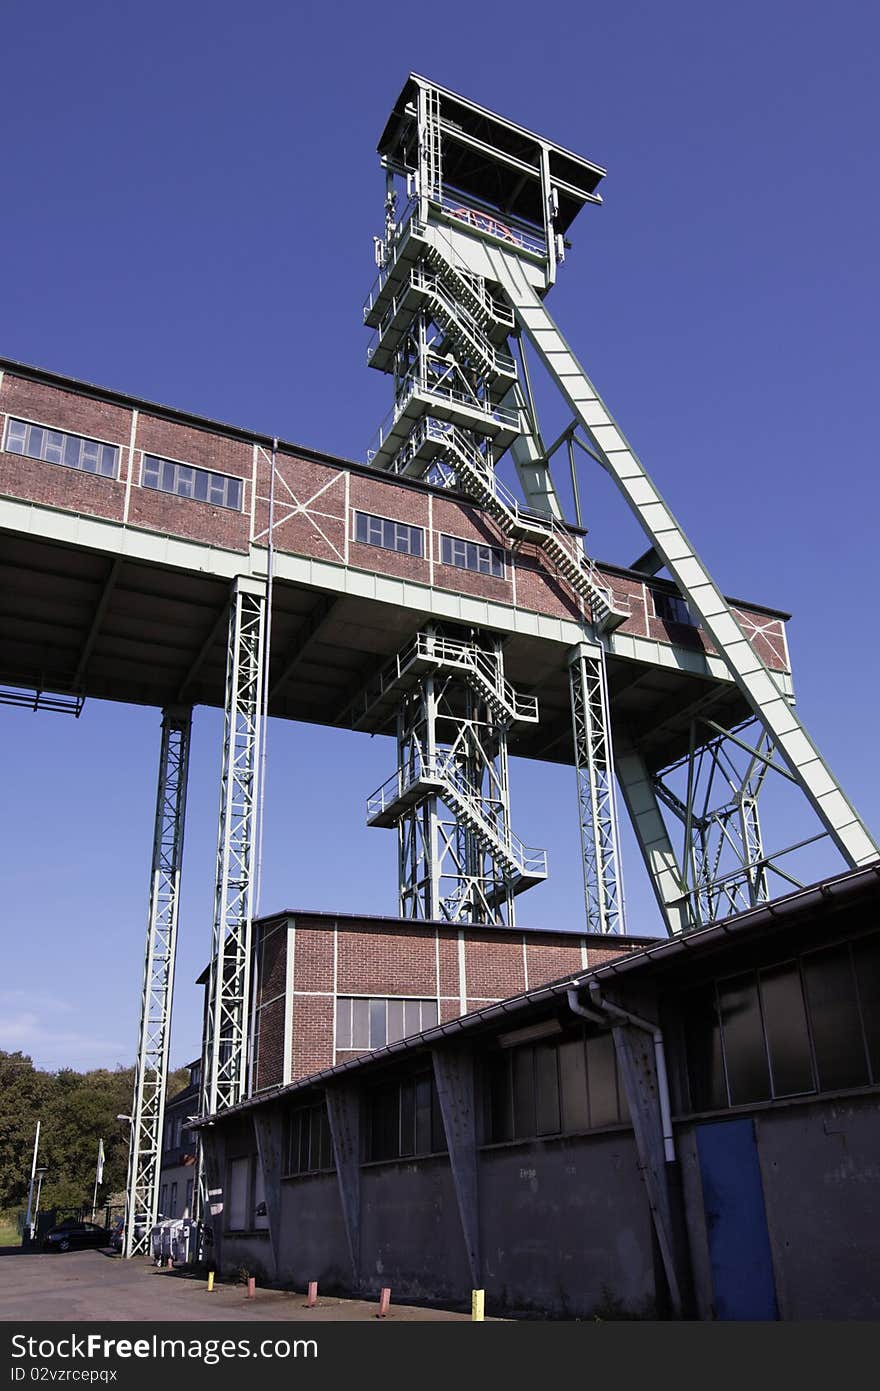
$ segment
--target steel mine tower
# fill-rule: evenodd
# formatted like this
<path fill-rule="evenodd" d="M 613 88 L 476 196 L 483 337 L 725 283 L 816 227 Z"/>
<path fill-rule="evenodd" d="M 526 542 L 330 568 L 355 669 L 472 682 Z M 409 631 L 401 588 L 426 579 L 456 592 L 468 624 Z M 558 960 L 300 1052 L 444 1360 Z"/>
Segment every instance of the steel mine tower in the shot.
<path fill-rule="evenodd" d="M 669 934 L 684 932 L 768 898 L 770 876 L 797 883 L 779 861 L 789 850 L 766 852 L 757 799 L 769 772 L 795 783 L 849 867 L 876 859 L 877 847 L 793 712 L 791 693 L 768 666 L 705 567 L 544 305 L 565 255 L 565 232 L 586 203 L 598 203 L 602 168 L 417 75 L 409 76 L 377 146 L 386 177 L 384 234 L 375 239 L 379 274 L 363 313 L 374 332 L 367 360 L 393 377 L 393 407 L 369 457 L 373 468 L 462 491 L 484 512 L 499 540 L 515 551 L 533 546 L 581 604 L 584 638 L 570 653 L 570 695 L 588 923 L 601 932 L 623 931 L 615 773 Z M 401 913 L 430 917 L 513 916 L 513 895 L 545 875 L 546 861 L 518 846 L 510 830 L 506 734 L 518 717 L 504 673 L 502 648 L 487 635 L 473 633 L 450 660 L 441 656 L 433 630 L 420 634 L 425 675 L 399 700 L 397 777 L 371 799 L 371 823 L 399 827 Z M 722 720 L 704 694 L 686 709 L 686 748 L 657 746 L 612 728 L 606 660 L 619 649 L 614 633 L 631 615 L 566 526 L 551 472 L 551 456 L 565 443 L 572 463 L 575 446 L 607 473 L 646 534 L 648 550 L 632 568 L 654 576 L 665 568 L 676 586 L 666 616 L 702 627 L 743 697 L 735 720 Z M 531 389 L 526 343 L 573 411 L 571 424 L 548 451 L 542 443 Z M 510 451 L 526 503 L 518 503 L 498 476 L 497 464 Z M 437 685 L 460 698 L 441 720 Z M 509 695 L 491 705 L 487 692 L 492 683 Z M 679 851 L 663 812 L 677 822 Z M 684 795 L 669 785 L 678 772 Z"/>
<path fill-rule="evenodd" d="M 378 145 L 386 178 L 384 227 L 376 242 L 378 277 L 365 307 L 371 365 L 393 377 L 393 408 L 365 465 L 0 358 L 0 524 L 4 614 L 0 702 L 79 713 L 86 697 L 150 705 L 163 713 L 129 1171 L 126 1253 L 145 1252 L 157 1204 L 192 711 L 200 703 L 224 710 L 213 921 L 200 1113 L 232 1107 L 249 1091 L 253 941 L 267 716 L 393 736 L 398 766 L 366 804 L 369 823 L 396 829 L 400 916 L 456 929 L 461 949 L 467 924 L 513 922 L 519 898 L 549 873 L 545 851 L 524 845 L 513 828 L 510 757 L 565 763 L 575 768 L 588 931 L 624 932 L 616 797 L 629 815 L 668 935 L 683 934 L 765 900 L 796 881 L 797 852 L 817 838 L 830 841 L 850 868 L 876 860 L 879 850 L 795 716 L 783 613 L 721 594 L 544 306 L 564 256 L 566 231 L 585 204 L 598 204 L 602 168 L 418 76 L 408 78 Z M 604 469 L 645 533 L 647 550 L 630 566 L 607 564 L 586 554 L 576 492 L 576 527 L 565 521 L 551 470 L 559 450 Z M 815 813 L 817 833 L 779 850 L 758 801 L 773 780 Z M 547 448 L 537 424 L 529 367 L 538 361 L 569 405 L 572 424 Z M 522 498 L 503 485 L 497 465 L 511 457 Z M 309 814 L 299 794 L 292 817 Z"/>

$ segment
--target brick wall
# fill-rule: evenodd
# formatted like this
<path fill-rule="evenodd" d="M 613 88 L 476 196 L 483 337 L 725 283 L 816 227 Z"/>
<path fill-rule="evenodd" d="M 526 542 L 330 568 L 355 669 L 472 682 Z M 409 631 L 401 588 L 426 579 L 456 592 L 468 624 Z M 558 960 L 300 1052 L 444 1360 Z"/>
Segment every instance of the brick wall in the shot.
<path fill-rule="evenodd" d="M 266 543 L 272 455 L 264 444 L 232 435 L 206 421 L 205 427 L 162 416 L 153 406 L 120 403 L 107 394 L 34 380 L 7 369 L 0 385 L 0 428 L 9 414 L 118 445 L 120 452 L 119 480 L 97 477 L 51 463 L 0 453 L 0 494 L 180 537 L 245 554 L 251 542 Z M 498 602 L 550 616 L 578 620 L 582 606 L 539 551 L 525 545 L 513 556 L 495 523 L 473 505 L 391 478 L 357 472 L 340 460 L 321 462 L 279 449 L 275 493 L 275 544 L 279 550 Z M 144 452 L 243 479 L 243 502 L 241 512 L 140 487 Z M 701 629 L 657 619 L 646 582 L 612 573 L 604 577 L 631 616 L 619 631 L 700 650 L 714 650 Z M 354 541 L 354 514 L 357 509 L 424 528 L 424 557 L 415 557 Z M 505 550 L 505 576 L 484 575 L 442 563 L 440 548 L 443 533 Z M 789 669 L 781 620 L 739 607 L 736 611 L 758 652 L 773 669 Z"/>
<path fill-rule="evenodd" d="M 441 1023 L 461 1015 L 461 994 L 471 1011 L 581 970 L 618 956 L 639 945 L 566 934 L 465 926 L 460 930 L 452 926 L 396 920 L 300 913 L 266 925 L 259 950 L 255 995 L 259 1011 L 259 1060 L 256 1083 L 259 1088 L 276 1085 L 283 1080 L 284 1030 L 289 1030 L 293 1080 L 358 1055 L 361 1050 L 334 1050 L 336 996 L 421 998 L 436 1000 Z M 283 1021 L 278 1012 L 278 996 L 286 990 L 288 942 L 293 950 L 293 991 Z M 464 978 L 459 977 L 463 955 Z"/>

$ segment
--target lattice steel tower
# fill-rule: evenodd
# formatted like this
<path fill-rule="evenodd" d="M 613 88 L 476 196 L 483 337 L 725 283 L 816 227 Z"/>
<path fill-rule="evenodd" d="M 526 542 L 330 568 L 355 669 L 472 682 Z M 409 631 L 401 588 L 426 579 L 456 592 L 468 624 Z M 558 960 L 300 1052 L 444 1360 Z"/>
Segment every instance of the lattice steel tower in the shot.
<path fill-rule="evenodd" d="M 822 829 L 850 867 L 874 860 L 879 850 L 802 727 L 787 694 L 762 660 L 544 306 L 566 252 L 565 232 L 586 203 L 598 204 L 602 168 L 416 75 L 409 76 L 377 147 L 386 176 L 384 232 L 374 240 L 379 273 L 363 313 L 373 334 L 367 361 L 393 379 L 393 407 L 368 457 L 374 468 L 464 492 L 490 517 L 499 542 L 511 549 L 533 548 L 580 602 L 584 639 L 570 654 L 570 692 L 588 927 L 606 933 L 624 928 L 615 786 L 619 784 L 669 933 L 685 931 L 768 898 L 771 874 L 798 883 L 778 861 L 795 846 L 768 853 L 758 817 L 758 796 L 770 771 L 793 783 L 813 807 Z M 510 829 L 505 731 L 515 717 L 516 692 L 491 704 L 484 687 L 505 688 L 501 647 L 490 632 L 421 633 L 416 653 L 402 653 L 380 679 L 381 699 L 399 701 L 397 774 L 368 802 L 370 824 L 398 826 L 401 911 L 411 917 L 512 921 L 513 894 L 547 875 L 541 852 L 523 854 Z M 584 551 L 579 532 L 566 527 L 551 471 L 551 458 L 565 444 L 573 461 L 575 446 L 607 472 L 648 537 L 649 549 L 636 565 L 644 573 L 668 572 L 688 610 L 722 658 L 751 715 L 730 727 L 699 707 L 692 711 L 687 757 L 651 757 L 624 731 L 612 737 L 606 662 L 616 628 L 630 616 Z M 526 341 L 573 412 L 573 421 L 548 451 L 542 443 L 531 386 Z M 497 475 L 498 463 L 509 450 L 525 501 L 520 503 Z M 453 662 L 442 655 L 440 640 L 456 649 Z"/>

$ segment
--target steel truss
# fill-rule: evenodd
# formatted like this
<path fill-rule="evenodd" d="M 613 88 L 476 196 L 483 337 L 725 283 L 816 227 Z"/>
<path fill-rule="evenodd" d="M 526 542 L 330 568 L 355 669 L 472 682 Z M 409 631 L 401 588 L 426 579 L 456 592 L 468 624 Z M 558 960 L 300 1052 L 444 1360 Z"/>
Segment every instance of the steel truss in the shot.
<path fill-rule="evenodd" d="M 514 921 L 514 891 L 490 839 L 480 835 L 458 816 L 458 806 L 436 793 L 403 815 L 398 825 L 400 917 L 465 922 Z M 461 679 L 451 674 L 426 677 L 416 690 L 403 699 L 398 718 L 398 767 L 405 778 L 421 765 L 438 767 L 468 801 L 476 804 L 501 841 L 510 836 L 509 789 L 506 730 L 489 708 Z"/>
<path fill-rule="evenodd" d="M 569 675 L 587 923 L 589 930 L 602 933 L 624 933 L 625 925 L 613 758 L 604 650 L 580 644 L 570 655 Z"/>
<path fill-rule="evenodd" d="M 514 896 L 546 877 L 546 854 L 523 845 L 511 829 L 507 742 L 509 726 L 517 719 L 537 720 L 536 703 L 516 693 L 504 677 L 501 640 L 474 634 L 467 642 L 428 630 L 392 664 L 371 696 L 374 700 L 418 665 L 425 672 L 399 700 L 397 722 L 398 771 L 368 801 L 369 824 L 397 827 L 400 915 L 405 918 L 457 922 L 514 922 Z"/>
<path fill-rule="evenodd" d="M 171 1015 L 191 728 L 191 709 L 163 711 L 161 750 L 160 755 L 139 1040 L 132 1107 L 123 1252 L 127 1257 L 149 1253 L 149 1231 L 157 1220 L 166 1081 L 169 1055 Z"/>
<path fill-rule="evenodd" d="M 651 778 L 657 801 L 667 809 L 680 833 L 680 850 L 673 851 L 681 889 L 679 901 L 687 924 L 693 928 L 768 901 L 774 876 L 785 888 L 802 886 L 801 881 L 779 862 L 785 857 L 827 836 L 827 831 L 769 853 L 764 848 L 758 803 L 769 772 L 796 784 L 793 774 L 779 760 L 771 740 L 757 719 L 726 731 L 713 721 L 697 719 L 691 723 L 689 755 Z M 715 734 L 706 741 L 707 729 Z"/>
<path fill-rule="evenodd" d="M 229 615 L 224 733 L 214 915 L 202 1074 L 201 1114 L 211 1114 L 240 1102 L 246 1088 L 251 956 L 251 930 L 259 801 L 259 786 L 266 613 L 266 583 L 240 577 L 234 583 Z"/>
<path fill-rule="evenodd" d="M 773 749 L 849 867 L 877 860 L 880 849 L 804 730 L 788 697 L 758 653 L 546 308 L 545 295 L 555 281 L 565 245 L 555 221 L 562 199 L 575 193 L 582 203 L 599 200 L 551 177 L 552 168 L 566 153 L 535 136 L 532 156 L 520 151 L 517 167 L 539 193 L 530 222 L 495 212 L 491 201 L 506 172 L 511 167 L 507 135 L 493 147 L 491 132 L 504 121 L 415 76 L 415 123 L 383 159 L 387 177 L 385 237 L 377 245 L 380 274 L 365 308 L 365 322 L 378 333 L 370 364 L 395 376 L 394 410 L 369 459 L 378 468 L 459 487 L 486 510 L 511 545 L 534 544 L 584 604 L 585 635 L 594 638 L 626 620 L 579 544 L 558 522 L 560 507 L 547 460 L 563 442 L 586 451 L 609 475 L 715 649 Z M 771 865 L 762 848 L 755 798 L 764 778 L 760 757 L 742 782 L 733 781 L 729 808 L 710 817 L 686 799 L 686 851 L 678 866 L 657 802 L 674 805 L 651 781 L 637 748 L 628 747 L 617 760 L 627 805 L 670 932 L 681 931 L 766 896 Z M 584 714 L 590 707 L 589 674 L 582 669 L 573 692 L 588 920 L 621 925 L 609 748 L 598 756 Z M 541 442 L 523 347 L 526 338 L 572 411 L 572 423 L 548 451 Z M 471 143 L 485 165 L 483 195 L 445 192 L 443 171 L 448 142 Z M 497 478 L 496 465 L 509 448 L 528 506 L 520 508 Z M 434 828 L 426 824 L 406 846 L 407 864 L 429 863 Z M 447 99 L 485 122 L 478 142 L 443 111 Z M 733 842 L 741 844 L 740 864 L 724 887 L 717 875 Z M 410 203 L 397 217 L 393 178 L 406 178 Z M 518 340 L 521 367 L 510 372 L 510 335 Z M 706 739 L 708 759 L 720 777 L 723 758 Z M 414 899 L 422 879 L 410 873 Z"/>

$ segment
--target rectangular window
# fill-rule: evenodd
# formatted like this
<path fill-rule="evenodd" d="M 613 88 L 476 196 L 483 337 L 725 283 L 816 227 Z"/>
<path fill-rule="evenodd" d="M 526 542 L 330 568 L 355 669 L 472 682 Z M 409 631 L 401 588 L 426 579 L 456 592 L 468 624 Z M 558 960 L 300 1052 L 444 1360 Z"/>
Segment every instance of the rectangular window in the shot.
<path fill-rule="evenodd" d="M 709 1110 L 728 1106 L 728 1100 L 721 1041 L 721 1030 L 714 983 L 688 993 L 683 1006 L 684 1039 L 688 1062 L 688 1074 L 691 1108 L 696 1111 Z"/>
<path fill-rule="evenodd" d="M 160 1218 L 168 1215 L 167 1210 L 168 1183 L 161 1184 L 160 1192 L 159 1213 Z"/>
<path fill-rule="evenodd" d="M 376 998 L 338 997 L 336 1004 L 336 1051 L 355 1049 L 368 1050 L 378 1048 L 407 1036 L 423 1032 L 438 1023 L 437 1001 L 433 999 L 402 1000 L 390 998 Z"/>
<path fill-rule="evenodd" d="M 681 1002 L 691 1108 L 697 1111 L 860 1086 L 880 1080 L 880 937 L 872 936 L 804 954 L 801 958 L 746 973 L 689 992 Z M 719 1050 L 723 1036 L 723 1066 Z"/>
<path fill-rule="evenodd" d="M 393 1081 L 373 1089 L 367 1096 L 367 1158 L 374 1161 L 389 1160 L 444 1152 L 446 1148 L 445 1134 L 432 1072 L 427 1071 Z"/>
<path fill-rule="evenodd" d="M 141 476 L 141 486 L 239 511 L 242 505 L 243 482 L 241 478 L 218 473 L 145 454 Z"/>
<path fill-rule="evenodd" d="M 861 1011 L 873 1083 L 880 1083 L 880 939 L 874 937 L 853 944 L 853 956 L 861 1007 Z"/>
<path fill-rule="evenodd" d="M 813 1076 L 806 1016 L 799 969 L 795 961 L 762 970 L 759 975 L 763 1015 L 769 1055 L 773 1097 L 809 1093 L 813 1088 Z"/>
<path fill-rule="evenodd" d="M 684 599 L 679 595 L 660 590 L 650 589 L 654 607 L 655 616 L 666 622 L 682 625 L 699 626 Z"/>
<path fill-rule="evenodd" d="M 582 1035 L 487 1053 L 484 1074 L 484 1121 L 486 1141 L 493 1142 L 582 1131 L 626 1122 L 629 1110 L 619 1089 L 615 1050 L 610 1032 L 589 1036 Z"/>
<path fill-rule="evenodd" d="M 422 528 L 375 515 L 357 511 L 355 515 L 355 538 L 358 542 L 418 557 L 424 556 L 424 532 Z"/>
<path fill-rule="evenodd" d="M 168 1217 L 177 1217 L 177 1203 L 178 1183 L 175 1181 L 171 1182 Z"/>
<path fill-rule="evenodd" d="M 5 449 L 10 452 L 110 478 L 116 478 L 118 473 L 119 451 L 118 447 L 88 438 L 10 418 L 8 424 Z"/>
<path fill-rule="evenodd" d="M 287 1119 L 285 1174 L 290 1175 L 310 1173 L 334 1168 L 332 1144 L 325 1103 L 323 1101 L 307 1107 L 300 1107 L 290 1112 Z"/>
<path fill-rule="evenodd" d="M 249 1156 L 232 1159 L 229 1164 L 228 1187 L 227 1230 L 247 1230 L 249 1226 L 249 1197 L 251 1160 Z"/>
<path fill-rule="evenodd" d="M 442 533 L 440 540 L 440 557 L 442 563 L 482 574 L 503 578 L 505 573 L 503 550 L 497 547 L 471 542 Z"/>
<path fill-rule="evenodd" d="M 803 958 L 804 974 L 820 1090 L 831 1090 L 867 1084 L 869 1078 L 849 944 L 808 954 Z"/>

